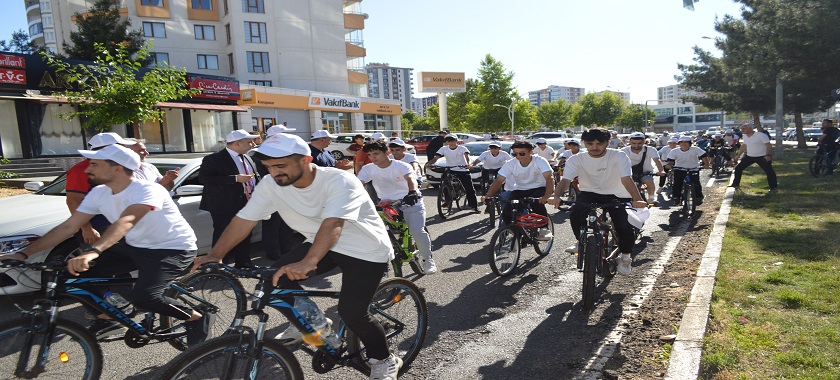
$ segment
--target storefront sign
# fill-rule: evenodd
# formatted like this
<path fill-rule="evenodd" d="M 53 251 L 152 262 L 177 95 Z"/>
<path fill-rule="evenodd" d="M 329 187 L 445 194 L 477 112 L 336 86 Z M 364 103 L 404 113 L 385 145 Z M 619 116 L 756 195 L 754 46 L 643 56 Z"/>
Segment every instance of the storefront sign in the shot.
<path fill-rule="evenodd" d="M 461 72 L 419 72 L 419 78 L 420 88 L 419 92 L 466 92 L 465 74 Z"/>
<path fill-rule="evenodd" d="M 24 57 L 4 54 L 0 54 L 0 66 L 4 67 L 21 68 L 25 68 L 26 66 Z"/>
<path fill-rule="evenodd" d="M 14 84 L 21 85 L 26 85 L 26 76 L 25 71 L 21 70 L 5 69 L 0 69 L 0 83 Z"/>
<path fill-rule="evenodd" d="M 308 103 L 311 108 L 320 109 L 328 109 L 351 110 L 359 110 L 361 103 L 360 99 L 356 98 L 333 96 L 318 94 L 310 94 Z"/>
<path fill-rule="evenodd" d="M 319 94 L 311 94 L 309 97 L 297 95 L 282 94 L 259 92 L 255 89 L 242 89 L 239 105 L 246 106 L 285 109 L 297 109 L 302 110 L 315 109 L 326 110 L 337 109 L 360 112 L 368 114 L 397 115 L 401 114 L 401 104 L 381 103 L 366 101 L 362 102 L 360 99 L 347 97 L 326 96 Z M 346 105 L 355 106 L 355 108 L 351 108 Z M 345 105 L 345 107 L 339 107 L 339 105 Z"/>
<path fill-rule="evenodd" d="M 189 86 L 191 89 L 195 88 L 203 90 L 202 92 L 194 97 L 199 98 L 219 99 L 228 100 L 240 100 L 240 93 L 238 81 L 233 81 L 228 79 L 190 74 L 188 77 L 189 82 Z"/>

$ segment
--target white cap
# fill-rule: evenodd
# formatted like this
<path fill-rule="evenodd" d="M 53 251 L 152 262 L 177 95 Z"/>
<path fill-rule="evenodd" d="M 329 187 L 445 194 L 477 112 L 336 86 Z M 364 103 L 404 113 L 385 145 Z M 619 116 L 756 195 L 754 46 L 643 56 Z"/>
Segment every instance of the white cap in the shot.
<path fill-rule="evenodd" d="M 666 135 L 670 133 L 666 130 L 661 133 L 664 135 Z"/>
<path fill-rule="evenodd" d="M 678 141 L 681 142 L 688 141 L 686 142 L 691 142 L 694 140 L 689 136 L 681 136 Z"/>
<path fill-rule="evenodd" d="M 579 139 L 571 138 L 566 140 L 565 139 L 565 143 L 580 145 Z"/>
<path fill-rule="evenodd" d="M 536 143 L 537 144 L 545 144 L 546 142 L 545 138 L 539 138 L 535 141 Z"/>
<path fill-rule="evenodd" d="M 501 144 L 495 141 L 493 141 L 488 144 L 488 147 L 497 147 L 501 148 Z"/>
<path fill-rule="evenodd" d="M 77 150 L 83 156 L 90 159 L 105 160 L 110 160 L 130 170 L 135 171 L 140 167 L 140 156 L 132 150 L 117 144 L 113 144 L 97 151 L 87 150 Z"/>
<path fill-rule="evenodd" d="M 712 136 L 715 138 L 719 138 L 723 137 L 723 134 L 719 133 L 716 133 Z"/>
<path fill-rule="evenodd" d="M 406 145 L 404 141 L 398 138 L 395 139 L 390 141 L 389 144 L 390 145 L 396 145 L 404 147 Z"/>
<path fill-rule="evenodd" d="M 678 142 L 678 139 L 675 137 L 671 137 L 673 138 L 669 138 L 667 142 L 671 142 L 676 143 Z"/>
<path fill-rule="evenodd" d="M 646 139 L 646 135 L 640 132 L 634 132 L 629 135 L 629 139 Z"/>
<path fill-rule="evenodd" d="M 293 131 L 297 130 L 293 128 L 288 128 L 282 125 L 274 125 L 269 128 L 266 132 L 266 136 L 269 137 L 273 136 L 280 133 L 284 133 Z"/>
<path fill-rule="evenodd" d="M 444 138 L 445 140 L 451 138 L 457 140 L 458 140 L 458 137 L 456 135 L 452 134 L 447 134 Z"/>
<path fill-rule="evenodd" d="M 727 129 L 725 132 L 725 133 L 730 134 L 734 133 L 735 132 L 731 129 Z"/>
<path fill-rule="evenodd" d="M 129 140 L 124 139 L 116 133 L 112 132 L 104 132 L 92 136 L 89 142 L 90 147 L 94 149 L 103 147 L 115 144 L 126 145 L 133 145 L 137 143 L 137 141 Z"/>
<path fill-rule="evenodd" d="M 328 138 L 333 138 L 334 136 L 329 134 L 327 130 L 318 130 L 314 132 L 313 132 L 311 136 L 311 140 L 313 140 L 321 138 L 325 138 L 330 137 Z"/>
<path fill-rule="evenodd" d="M 256 151 L 270 157 L 277 158 L 283 158 L 295 154 L 310 155 L 311 151 L 308 144 L 301 138 L 294 135 L 281 133 L 266 139 L 261 145 L 249 151 L 248 154 L 253 155 Z"/>
<path fill-rule="evenodd" d="M 235 130 L 229 133 L 226 137 L 226 142 L 230 143 L 231 142 L 235 142 L 244 139 L 253 139 L 259 137 L 259 136 L 251 134 L 245 130 L 239 129 L 240 130 Z"/>
<path fill-rule="evenodd" d="M 384 140 L 386 139 L 386 136 L 384 134 L 377 132 L 378 133 L 373 133 L 370 137 L 371 141 Z"/>

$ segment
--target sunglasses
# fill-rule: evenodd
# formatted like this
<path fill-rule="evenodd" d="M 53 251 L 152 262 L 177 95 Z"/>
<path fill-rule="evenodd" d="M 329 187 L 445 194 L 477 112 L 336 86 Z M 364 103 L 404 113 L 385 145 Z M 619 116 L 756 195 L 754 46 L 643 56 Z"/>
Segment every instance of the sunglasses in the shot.
<path fill-rule="evenodd" d="M 514 152 L 514 156 L 523 156 L 523 157 L 529 154 L 528 152 Z"/>

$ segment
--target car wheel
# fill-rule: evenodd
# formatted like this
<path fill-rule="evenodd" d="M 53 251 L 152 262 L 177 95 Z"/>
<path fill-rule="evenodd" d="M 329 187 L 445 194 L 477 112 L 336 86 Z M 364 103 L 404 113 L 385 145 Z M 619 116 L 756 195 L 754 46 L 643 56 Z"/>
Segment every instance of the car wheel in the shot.
<path fill-rule="evenodd" d="M 341 151 L 335 150 L 331 152 L 332 155 L 336 161 L 342 160 L 346 157 L 345 156 Z"/>

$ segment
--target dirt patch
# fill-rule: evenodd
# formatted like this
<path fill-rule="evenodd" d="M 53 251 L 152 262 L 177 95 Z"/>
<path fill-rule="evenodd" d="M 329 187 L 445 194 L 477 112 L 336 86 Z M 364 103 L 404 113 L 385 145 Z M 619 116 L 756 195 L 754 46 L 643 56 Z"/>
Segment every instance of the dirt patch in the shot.
<path fill-rule="evenodd" d="M 16 188 L 4 187 L 0 187 L 0 198 L 12 196 L 17 195 L 26 194 L 30 192 L 26 189 Z"/>

